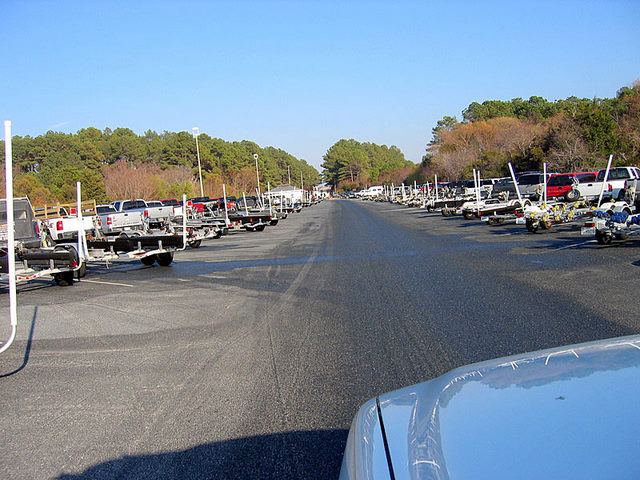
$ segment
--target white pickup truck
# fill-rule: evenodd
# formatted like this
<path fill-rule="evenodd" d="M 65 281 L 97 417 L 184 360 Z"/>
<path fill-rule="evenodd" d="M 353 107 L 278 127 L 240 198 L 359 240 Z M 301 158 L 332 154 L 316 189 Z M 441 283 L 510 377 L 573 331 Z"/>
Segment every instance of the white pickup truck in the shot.
<path fill-rule="evenodd" d="M 146 223 L 143 212 L 138 210 L 132 211 L 117 212 L 115 208 L 111 205 L 98 205 L 96 208 L 99 221 L 98 223 L 101 233 L 107 236 L 129 231 L 140 231 L 145 230 Z"/>
<path fill-rule="evenodd" d="M 629 180 L 635 180 L 640 179 L 640 168 L 633 166 L 626 166 L 622 167 L 610 168 L 604 191 L 603 198 L 616 200 L 623 199 L 625 192 L 625 182 Z M 598 199 L 602 190 L 606 169 L 602 169 L 598 173 L 596 181 L 578 184 L 575 188 L 579 193 L 581 198 L 587 200 L 593 200 Z"/>
<path fill-rule="evenodd" d="M 160 227 L 168 223 L 173 215 L 173 207 L 164 205 L 160 202 L 151 202 L 151 205 L 141 199 L 132 199 L 128 200 L 121 200 L 115 201 L 110 204 L 117 212 L 141 212 L 144 218 L 148 223 L 150 227 Z"/>

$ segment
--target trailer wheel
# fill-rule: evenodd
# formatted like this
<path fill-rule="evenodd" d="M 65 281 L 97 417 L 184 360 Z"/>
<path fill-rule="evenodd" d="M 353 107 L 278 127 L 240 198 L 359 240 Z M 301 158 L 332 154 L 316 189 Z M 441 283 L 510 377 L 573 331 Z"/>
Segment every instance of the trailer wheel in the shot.
<path fill-rule="evenodd" d="M 76 271 L 76 276 L 78 279 L 82 278 L 86 276 L 86 262 L 82 261 L 79 268 Z"/>
<path fill-rule="evenodd" d="M 615 238 L 618 240 L 626 240 L 630 237 L 626 234 L 616 233 L 618 234 L 614 234 Z"/>
<path fill-rule="evenodd" d="M 495 224 L 495 220 L 491 217 L 488 218 L 486 223 L 489 225 L 493 225 Z"/>
<path fill-rule="evenodd" d="M 603 232 L 597 229 L 596 230 L 595 236 L 598 243 L 602 245 L 608 245 L 612 243 L 612 240 L 613 236 L 608 232 Z"/>
<path fill-rule="evenodd" d="M 259 232 L 262 231 L 264 231 L 265 227 L 265 225 L 259 225 L 255 227 L 255 230 Z"/>
<path fill-rule="evenodd" d="M 540 225 L 538 220 L 527 218 L 526 221 L 526 228 L 532 233 L 536 233 Z"/>
<path fill-rule="evenodd" d="M 140 259 L 141 263 L 145 265 L 149 266 L 153 265 L 156 261 L 156 255 L 148 255 L 150 256 L 142 257 Z"/>
<path fill-rule="evenodd" d="M 469 211 L 464 211 L 464 213 L 463 214 L 465 219 L 469 220 L 473 219 L 474 215 L 474 213 Z"/>
<path fill-rule="evenodd" d="M 245 230 L 249 232 L 252 232 L 256 229 L 252 226 L 246 225 L 245 228 Z"/>
<path fill-rule="evenodd" d="M 198 240 L 196 240 L 188 241 L 188 245 L 192 248 L 196 248 L 200 247 L 202 240 L 200 239 Z"/>
<path fill-rule="evenodd" d="M 499 224 L 503 224 L 505 220 L 503 219 L 505 218 L 498 217 L 496 220 L 497 223 Z"/>
<path fill-rule="evenodd" d="M 565 195 L 565 200 L 569 202 L 573 202 L 578 200 L 580 197 L 580 192 L 574 189 L 570 189 Z"/>
<path fill-rule="evenodd" d="M 278 219 L 274 219 L 270 221 L 270 225 L 274 226 L 278 224 Z"/>
<path fill-rule="evenodd" d="M 540 227 L 545 230 L 549 230 L 550 229 L 552 225 L 551 221 L 547 220 L 548 221 L 541 221 L 540 223 Z"/>
<path fill-rule="evenodd" d="M 448 209 L 442 209 L 442 211 L 441 212 L 444 217 L 446 217 L 450 216 L 450 213 Z"/>
<path fill-rule="evenodd" d="M 54 280 L 57 286 L 69 286 L 73 285 L 73 281 L 75 272 L 71 270 L 72 271 L 67 271 L 54 274 Z"/>
<path fill-rule="evenodd" d="M 168 266 L 172 263 L 174 256 L 173 252 L 164 252 L 166 253 L 161 253 L 157 254 L 157 263 L 161 266 Z"/>

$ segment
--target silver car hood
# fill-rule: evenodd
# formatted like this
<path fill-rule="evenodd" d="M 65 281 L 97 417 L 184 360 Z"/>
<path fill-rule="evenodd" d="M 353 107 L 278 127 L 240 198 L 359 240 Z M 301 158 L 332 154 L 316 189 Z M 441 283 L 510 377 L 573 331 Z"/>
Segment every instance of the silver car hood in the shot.
<path fill-rule="evenodd" d="M 640 478 L 640 335 L 560 348 L 488 361 L 459 368 L 433 380 L 383 395 L 363 407 L 353 423 L 366 418 L 375 428 L 367 430 L 361 421 L 358 436 L 352 427 L 341 478 L 449 479 L 550 478 Z M 356 453 L 359 461 L 354 463 L 347 453 Z M 389 475 L 389 469 L 393 469 L 394 478 Z"/>
<path fill-rule="evenodd" d="M 379 400 L 381 415 L 395 479 L 526 478 L 640 478 L 640 335 L 505 358 L 460 368 L 434 380 L 381 396 Z"/>

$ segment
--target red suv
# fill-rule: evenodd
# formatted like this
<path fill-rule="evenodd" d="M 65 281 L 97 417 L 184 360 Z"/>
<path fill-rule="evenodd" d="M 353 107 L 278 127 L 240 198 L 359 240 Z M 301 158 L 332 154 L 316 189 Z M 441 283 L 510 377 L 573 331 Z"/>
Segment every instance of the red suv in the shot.
<path fill-rule="evenodd" d="M 555 174 L 550 176 L 547 182 L 547 197 L 550 198 L 564 197 L 565 200 L 572 201 L 579 199 L 579 193 L 576 192 L 576 196 L 572 194 L 572 187 L 577 183 L 584 183 L 593 182 L 596 180 L 597 172 L 577 172 L 575 173 Z"/>

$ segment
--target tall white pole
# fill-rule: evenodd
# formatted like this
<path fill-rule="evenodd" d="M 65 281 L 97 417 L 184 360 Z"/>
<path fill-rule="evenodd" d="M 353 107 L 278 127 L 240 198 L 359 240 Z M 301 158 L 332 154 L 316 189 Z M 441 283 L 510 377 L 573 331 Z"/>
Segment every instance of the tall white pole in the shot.
<path fill-rule="evenodd" d="M 201 169 L 201 164 L 199 152 L 198 135 L 199 137 L 199 128 L 197 127 L 193 127 L 193 135 L 196 141 L 198 168 L 200 186 L 201 196 L 204 196 Z"/>
<path fill-rule="evenodd" d="M 288 172 L 288 184 L 291 185 L 290 167 L 289 165 L 287 166 Z"/>
<path fill-rule="evenodd" d="M 509 162 L 508 164 L 511 176 L 514 183 L 515 188 L 521 207 L 524 207 L 524 204 L 522 198 L 517 181 L 515 175 L 513 168 L 511 163 Z"/>
<path fill-rule="evenodd" d="M 259 157 L 257 153 L 254 153 L 253 156 L 255 160 L 256 173 L 257 181 L 257 186 L 258 196 L 260 196 L 260 182 L 258 164 L 258 159 Z"/>
<path fill-rule="evenodd" d="M 543 174 L 544 184 L 543 189 L 544 187 L 543 196 L 543 202 L 546 206 L 547 202 L 547 164 L 548 163 L 544 162 L 543 167 Z"/>
<path fill-rule="evenodd" d="M 5 169 L 6 191 L 7 240 L 7 259 L 9 286 L 9 302 L 11 334 L 8 340 L 0 349 L 0 354 L 8 349 L 15 339 L 17 328 L 17 306 L 16 283 L 15 254 L 15 247 L 13 187 L 12 162 L 11 125 L 11 121 L 5 119 L 4 123 L 5 139 Z"/>
<path fill-rule="evenodd" d="M 226 186 L 223 182 L 223 198 L 224 202 L 225 218 L 226 226 L 229 227 L 228 207 L 227 205 Z"/>
<path fill-rule="evenodd" d="M 435 191 L 435 195 L 436 201 L 439 201 L 438 192 L 438 178 L 437 174 L 435 174 L 434 179 Z"/>

